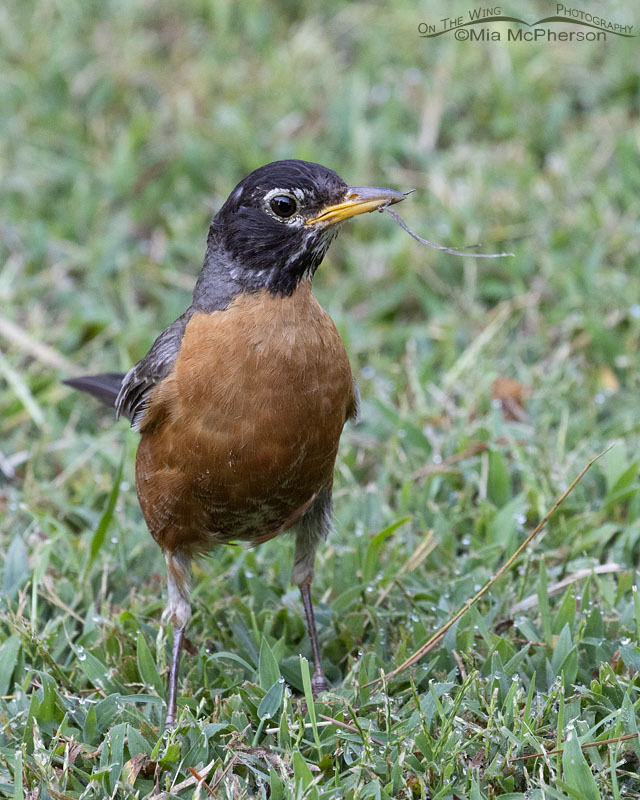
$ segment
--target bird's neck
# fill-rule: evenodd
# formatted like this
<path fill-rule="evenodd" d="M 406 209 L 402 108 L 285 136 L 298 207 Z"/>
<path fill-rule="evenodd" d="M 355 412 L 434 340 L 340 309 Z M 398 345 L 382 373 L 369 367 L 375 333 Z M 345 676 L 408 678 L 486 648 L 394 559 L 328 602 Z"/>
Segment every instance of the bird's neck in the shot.
<path fill-rule="evenodd" d="M 275 296 L 291 296 L 303 282 L 310 282 L 321 259 L 312 259 L 308 264 L 296 263 L 293 257 L 281 264 L 277 263 L 271 264 L 267 261 L 265 266 L 255 263 L 256 253 L 248 253 L 241 260 L 227 251 L 222 244 L 210 236 L 202 270 L 197 280 L 194 290 L 192 307 L 197 311 L 209 312 L 226 309 L 234 299 L 244 293 L 267 290 Z"/>
<path fill-rule="evenodd" d="M 231 258 L 225 251 L 210 240 L 208 244 L 202 269 L 194 287 L 193 300 L 194 310 L 206 312 L 226 309 L 233 300 L 247 290 L 240 278 L 240 275 Z"/>

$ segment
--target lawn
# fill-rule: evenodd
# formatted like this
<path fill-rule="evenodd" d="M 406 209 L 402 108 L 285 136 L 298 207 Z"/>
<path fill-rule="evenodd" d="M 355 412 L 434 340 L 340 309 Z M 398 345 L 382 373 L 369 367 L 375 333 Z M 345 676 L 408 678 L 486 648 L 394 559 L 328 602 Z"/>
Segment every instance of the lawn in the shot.
<path fill-rule="evenodd" d="M 0 798 L 254 798 L 298 800 L 413 798 L 463 800 L 640 797 L 639 707 L 640 391 L 639 67 L 637 40 L 608 35 L 606 42 L 489 42 L 419 37 L 418 25 L 444 16 L 438 3 L 266 2 L 9 0 L 0 11 L 0 765 Z M 60 383 L 74 373 L 127 370 L 188 304 L 203 255 L 209 219 L 238 181 L 258 165 L 285 156 L 326 163 L 350 182 L 416 190 L 398 209 L 415 232 L 442 245 L 514 252 L 513 259 L 466 259 L 424 247 L 382 214 L 346 224 L 314 280 L 316 295 L 338 324 L 362 392 L 362 421 L 343 434 L 335 478 L 336 532 L 320 551 L 313 590 L 330 692 L 314 705 L 307 686 L 311 651 L 298 592 L 289 582 L 294 542 L 286 535 L 254 550 L 226 546 L 195 565 L 192 621 L 180 675 L 178 724 L 170 734 L 161 733 L 171 629 L 160 624 L 166 591 L 162 555 L 146 530 L 132 484 L 137 434 L 90 398 Z M 511 566 L 417 663 L 393 673 L 493 577 L 589 462 L 608 447 Z M 501 10 L 534 21 L 555 12 L 555 4 L 529 2 Z M 607 19 L 638 25 L 631 6 L 610 2 Z"/>

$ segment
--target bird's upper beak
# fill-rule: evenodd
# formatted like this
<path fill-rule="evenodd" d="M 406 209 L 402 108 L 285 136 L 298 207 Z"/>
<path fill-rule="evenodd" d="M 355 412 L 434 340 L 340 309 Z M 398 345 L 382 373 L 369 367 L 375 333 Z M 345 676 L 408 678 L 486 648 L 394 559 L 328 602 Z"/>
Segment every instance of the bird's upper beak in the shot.
<path fill-rule="evenodd" d="M 321 223 L 334 224 L 345 220 L 353 216 L 384 208 L 389 205 L 397 203 L 405 199 L 405 195 L 400 192 L 391 189 L 376 187 L 348 187 L 343 200 L 339 203 L 327 206 L 314 218 L 306 220 L 307 225 Z"/>

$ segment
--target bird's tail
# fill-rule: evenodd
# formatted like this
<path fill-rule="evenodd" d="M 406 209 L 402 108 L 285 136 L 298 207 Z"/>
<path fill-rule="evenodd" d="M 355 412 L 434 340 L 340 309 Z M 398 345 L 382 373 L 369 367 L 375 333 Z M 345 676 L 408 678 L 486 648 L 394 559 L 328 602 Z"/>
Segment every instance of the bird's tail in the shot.
<path fill-rule="evenodd" d="M 103 373 L 105 374 L 81 376 L 64 380 L 63 383 L 70 386 L 75 389 L 89 393 L 108 406 L 115 407 L 116 399 L 119 393 L 122 382 L 125 376 L 123 373 Z"/>

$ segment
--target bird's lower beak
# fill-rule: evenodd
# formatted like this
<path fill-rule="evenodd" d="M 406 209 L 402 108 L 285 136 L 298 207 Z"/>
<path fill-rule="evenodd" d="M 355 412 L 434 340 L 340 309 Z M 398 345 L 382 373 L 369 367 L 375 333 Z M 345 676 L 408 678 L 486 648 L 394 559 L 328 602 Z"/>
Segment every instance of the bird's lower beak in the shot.
<path fill-rule="evenodd" d="M 377 187 L 348 187 L 344 199 L 339 203 L 325 207 L 316 217 L 306 220 L 307 225 L 320 223 L 333 224 L 343 221 L 353 216 L 381 209 L 389 205 L 397 203 L 405 199 L 405 195 L 395 190 Z"/>

